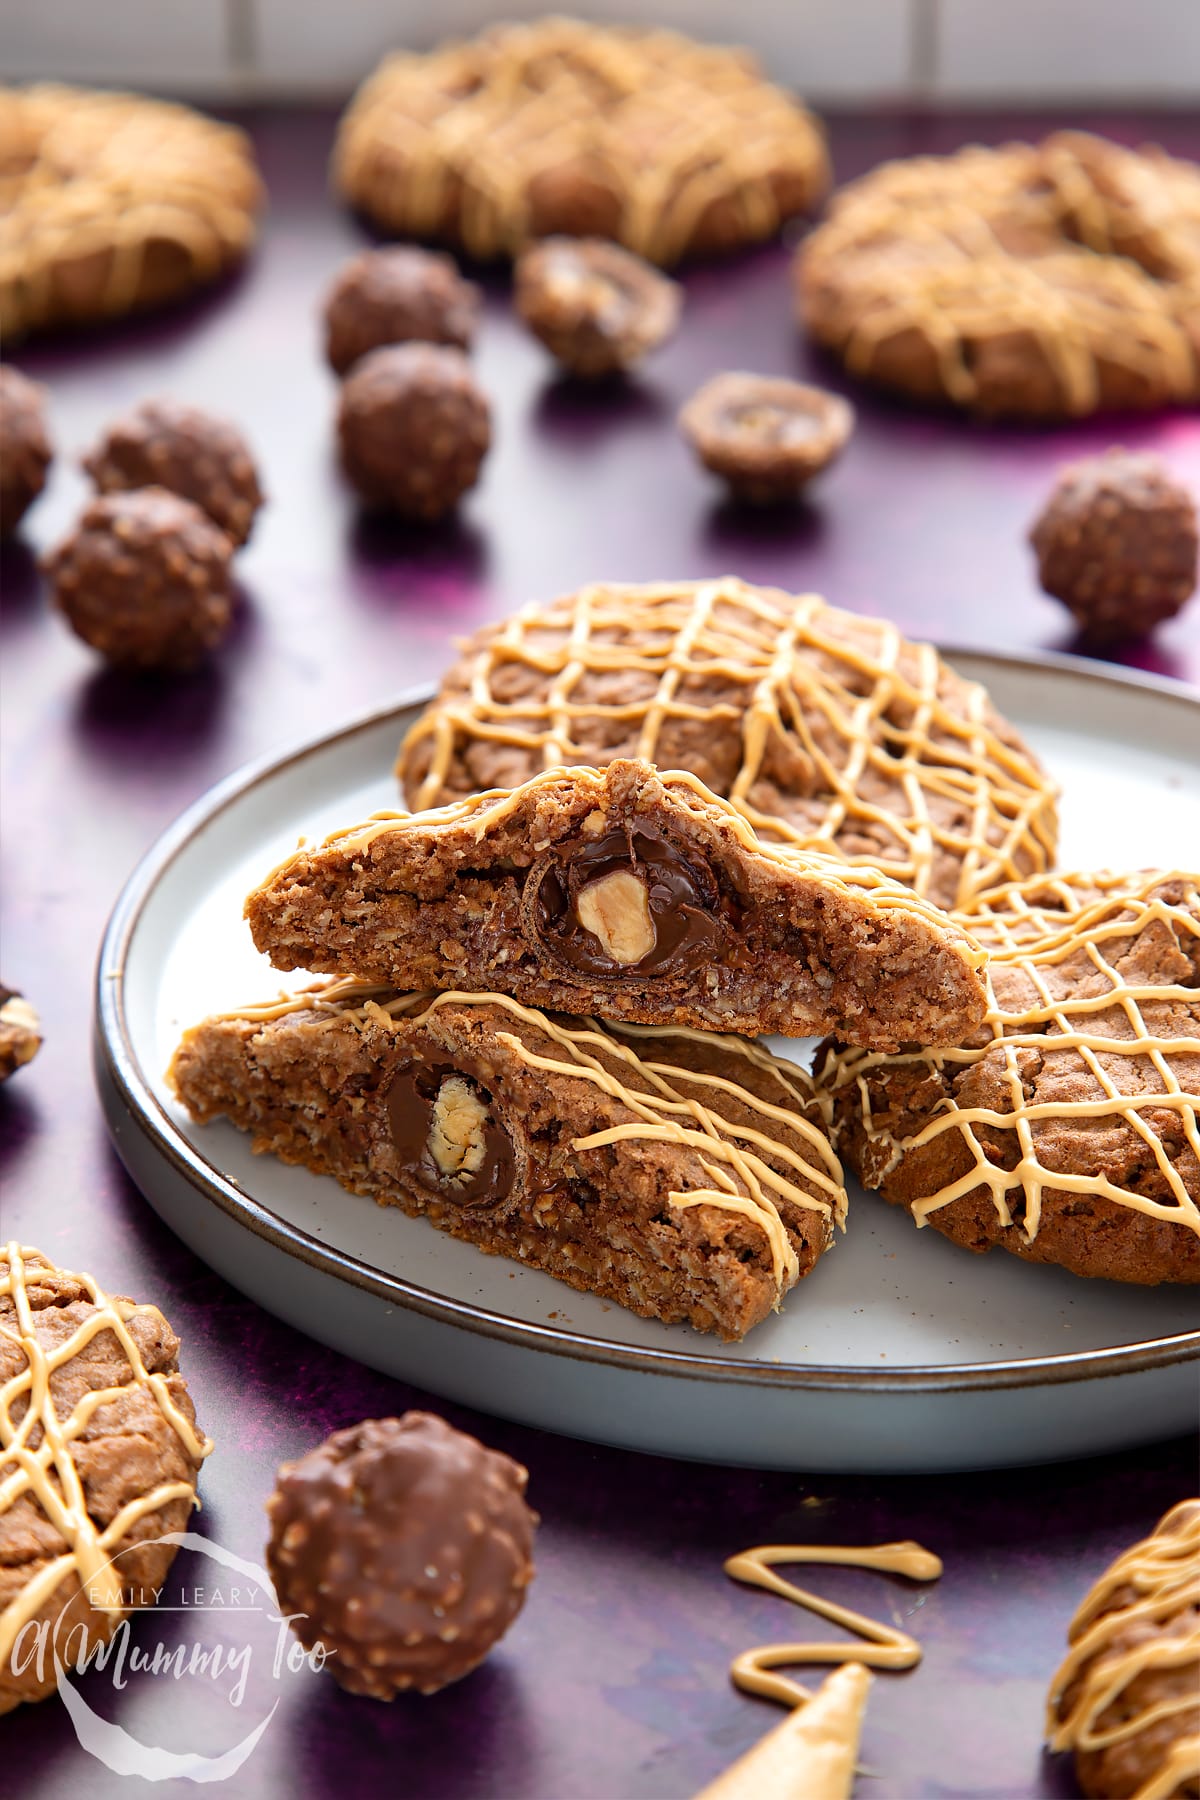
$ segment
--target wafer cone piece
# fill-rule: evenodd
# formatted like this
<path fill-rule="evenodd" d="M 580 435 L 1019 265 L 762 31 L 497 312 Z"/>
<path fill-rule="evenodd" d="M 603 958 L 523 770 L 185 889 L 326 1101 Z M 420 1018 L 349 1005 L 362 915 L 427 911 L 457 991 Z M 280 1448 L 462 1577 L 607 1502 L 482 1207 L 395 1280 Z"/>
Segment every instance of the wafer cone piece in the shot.
<path fill-rule="evenodd" d="M 872 1678 L 866 1666 L 852 1661 L 834 1670 L 809 1702 L 799 1707 L 696 1796 L 696 1800 L 849 1800 L 853 1786 L 863 1715 Z"/>

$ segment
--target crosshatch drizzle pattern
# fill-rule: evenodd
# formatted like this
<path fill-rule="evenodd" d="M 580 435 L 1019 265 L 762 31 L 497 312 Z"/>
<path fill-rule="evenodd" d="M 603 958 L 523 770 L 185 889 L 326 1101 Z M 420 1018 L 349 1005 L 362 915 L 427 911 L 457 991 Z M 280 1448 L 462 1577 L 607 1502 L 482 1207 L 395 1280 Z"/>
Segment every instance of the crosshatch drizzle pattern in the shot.
<path fill-rule="evenodd" d="M 242 258 L 253 242 L 262 189 L 244 134 L 186 108 L 130 95 L 43 85 L 0 93 L 0 330 L 10 337 L 56 323 L 112 317 L 177 295 L 215 278 Z"/>
<path fill-rule="evenodd" d="M 0 1671 L 6 1667 L 18 1632 L 66 1582 L 76 1582 L 97 1612 L 120 1616 L 128 1609 L 120 1574 L 113 1561 L 140 1523 L 172 1502 L 195 1504 L 195 1479 L 166 1479 L 128 1502 L 103 1529 L 92 1518 L 83 1480 L 72 1452 L 102 1408 L 110 1409 L 141 1390 L 180 1442 L 187 1464 L 196 1468 L 213 1447 L 178 1406 L 164 1374 L 149 1370 L 128 1324 L 139 1315 L 161 1319 L 156 1308 L 108 1296 L 90 1276 L 64 1273 L 35 1249 L 12 1243 L 0 1248 L 0 1336 L 7 1351 L 3 1362 L 15 1370 L 0 1387 L 0 1520 L 28 1496 L 47 1521 L 51 1542 L 56 1535 L 67 1547 L 58 1555 L 39 1553 L 36 1571 L 0 1615 Z M 54 1387 L 69 1394 L 74 1386 L 68 1366 L 103 1332 L 112 1333 L 126 1362 L 122 1381 L 96 1389 L 84 1383 L 75 1404 L 61 1415 Z M 38 1327 L 42 1318 L 57 1322 L 59 1308 L 77 1304 L 84 1301 L 78 1324 L 58 1340 Z"/>
<path fill-rule="evenodd" d="M 919 1226 L 981 1186 L 989 1193 L 1001 1226 L 1016 1226 L 1026 1243 L 1036 1239 L 1047 1197 L 1092 1196 L 1200 1234 L 1200 892 L 1196 875 L 1151 872 L 1129 875 L 1062 875 L 997 890 L 964 909 L 958 918 L 990 954 L 988 1018 L 978 1035 L 960 1049 L 892 1055 L 841 1047 L 825 1053 L 817 1078 L 828 1104 L 847 1103 L 866 1137 L 864 1180 L 884 1188 L 903 1160 L 951 1136 L 969 1151 L 964 1172 L 909 1205 Z M 1065 1124 L 1099 1145 L 1092 1171 L 1055 1166 Z M 899 1075 L 924 1096 L 914 1130 L 897 1134 L 892 1121 Z M 962 1080 L 987 1064 L 989 1104 L 969 1104 Z"/>
<path fill-rule="evenodd" d="M 690 250 L 723 250 L 772 236 L 785 218 L 817 201 L 828 186 L 828 164 L 819 128 L 802 106 L 764 80 L 750 56 L 661 31 L 600 28 L 565 18 L 498 27 L 469 42 L 448 44 L 430 55 L 399 54 L 388 58 L 360 90 L 341 126 L 334 165 L 341 190 L 387 229 L 419 237 L 451 238 L 479 258 L 516 254 L 530 238 L 561 231 L 611 237 L 651 260 L 669 266 Z"/>
<path fill-rule="evenodd" d="M 1087 1793 L 1108 1792 L 1105 1757 L 1114 1754 L 1113 1772 L 1135 1760 L 1146 1765 L 1137 1795 L 1148 1800 L 1169 1800 L 1192 1791 L 1200 1778 L 1200 1556 L 1200 1498 L 1181 1501 L 1160 1521 L 1154 1532 L 1118 1558 L 1089 1592 L 1069 1627 L 1070 1652 L 1051 1683 L 1046 1724 L 1046 1737 L 1053 1751 L 1072 1750 L 1092 1767 Z M 1146 1735 L 1140 1750 L 1134 1741 Z"/>
<path fill-rule="evenodd" d="M 930 646 L 909 644 L 893 626 L 833 609 L 817 596 L 793 596 L 724 578 L 708 582 L 591 586 L 546 607 L 533 606 L 466 642 L 439 695 L 406 738 L 398 765 L 410 806 L 427 808 L 494 787 L 514 787 L 546 768 L 634 757 L 691 773 L 733 804 L 764 838 L 875 867 L 943 906 L 959 904 L 981 889 L 1050 867 L 1056 843 L 1055 789 L 1012 730 L 993 712 L 984 689 L 957 676 Z"/>
<path fill-rule="evenodd" d="M 796 272 L 803 319 L 817 339 L 840 352 L 852 373 L 987 412 L 1078 415 L 1109 407 L 1186 403 L 1200 395 L 1200 363 L 1188 330 L 1200 278 L 1200 168 L 1152 149 L 1137 153 L 1083 133 L 1062 132 L 1037 145 L 1018 143 L 885 163 L 835 196 L 828 218 L 809 235 L 797 255 Z"/>

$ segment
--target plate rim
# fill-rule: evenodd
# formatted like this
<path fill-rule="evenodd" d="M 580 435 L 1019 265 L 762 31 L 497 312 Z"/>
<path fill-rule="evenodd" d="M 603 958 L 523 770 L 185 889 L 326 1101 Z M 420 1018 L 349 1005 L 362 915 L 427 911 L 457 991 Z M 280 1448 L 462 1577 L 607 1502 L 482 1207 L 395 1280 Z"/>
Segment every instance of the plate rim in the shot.
<path fill-rule="evenodd" d="M 96 966 L 94 1026 L 97 1079 L 107 1079 L 125 1113 L 153 1149 L 197 1195 L 282 1254 L 400 1309 L 522 1349 L 674 1379 L 810 1391 L 905 1393 L 1029 1388 L 1152 1371 L 1200 1358 L 1200 1329 L 1098 1349 L 955 1364 L 908 1364 L 882 1370 L 854 1365 L 743 1361 L 673 1348 L 636 1347 L 574 1331 L 520 1320 L 480 1305 L 433 1292 L 404 1277 L 374 1268 L 290 1223 L 229 1180 L 188 1142 L 153 1090 L 134 1050 L 125 1013 L 124 977 L 126 952 L 151 896 L 174 860 L 205 827 L 261 782 L 431 699 L 436 684 L 423 682 L 355 716 L 338 727 L 251 760 L 208 788 L 165 828 L 140 858 L 117 897 L 102 938 Z M 951 664 L 957 655 L 1033 672 L 1050 671 L 1159 695 L 1200 711 L 1200 693 L 1176 679 L 1054 651 L 1028 655 L 963 645 L 937 646 Z"/>

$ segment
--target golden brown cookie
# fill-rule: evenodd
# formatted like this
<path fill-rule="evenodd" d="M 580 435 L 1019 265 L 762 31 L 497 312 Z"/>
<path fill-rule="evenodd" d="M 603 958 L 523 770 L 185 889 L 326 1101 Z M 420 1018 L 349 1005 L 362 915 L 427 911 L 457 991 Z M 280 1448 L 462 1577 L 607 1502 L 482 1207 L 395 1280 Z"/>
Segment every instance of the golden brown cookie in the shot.
<path fill-rule="evenodd" d="M 1137 1800 L 1144 1796 L 1177 1800 L 1200 1793 L 1200 1499 L 1187 1499 L 1171 1509 L 1149 1536 L 1119 1557 L 1094 1586 L 1070 1624 L 1068 1655 L 1051 1683 L 1045 1735 L 1053 1751 L 1073 1751 L 1080 1787 L 1092 1800 Z"/>
<path fill-rule="evenodd" d="M 157 1308 L 107 1296 L 91 1277 L 62 1271 L 35 1249 L 0 1245 L 0 1713 L 49 1695 L 56 1686 L 55 1661 L 73 1669 L 110 1638 L 131 1610 L 146 1604 L 160 1589 L 178 1547 L 164 1538 L 183 1529 L 194 1506 L 198 1469 L 212 1446 L 196 1429 L 193 1404 L 178 1369 L 179 1341 Z"/>
<path fill-rule="evenodd" d="M 1200 168 L 1149 148 L 1134 152 L 1085 133 L 1060 132 L 1036 145 L 1018 143 L 887 163 L 844 189 L 797 254 L 795 269 L 799 314 L 813 337 L 839 354 L 850 371 L 922 402 L 947 402 L 982 414 L 1053 418 L 1190 403 L 1200 398 Z"/>
<path fill-rule="evenodd" d="M 88 323 L 171 301 L 220 276 L 241 261 L 254 241 L 263 192 L 248 141 L 241 132 L 184 107 L 132 95 L 41 84 L 26 89 L 0 89 L 0 332 L 10 339 L 44 327 Z"/>
<path fill-rule="evenodd" d="M 693 774 L 715 795 L 729 799 L 762 837 L 880 869 L 943 907 L 959 903 L 983 888 L 1049 867 L 1056 844 L 1055 790 L 1014 730 L 995 713 L 982 686 L 962 680 L 930 647 L 910 643 L 889 623 L 839 611 L 812 594 L 800 597 L 727 578 L 649 585 L 597 584 L 484 629 L 462 645 L 460 658 L 402 745 L 398 769 L 409 806 L 419 810 L 493 788 L 514 788 L 545 768 L 634 758 Z"/>
<path fill-rule="evenodd" d="M 957 915 L 988 952 L 989 1017 L 957 1050 L 914 1049 L 891 1056 L 826 1044 L 818 1057 L 816 1075 L 841 1152 L 865 1185 L 962 1246 L 981 1253 L 997 1245 L 1027 1260 L 1058 1264 L 1076 1273 L 1147 1285 L 1200 1279 L 1200 895 L 1195 874 L 1152 872 L 1053 876 L 983 895 Z"/>
<path fill-rule="evenodd" d="M 381 814 L 312 848 L 301 847 L 249 895 L 245 908 L 256 944 L 279 968 L 358 976 L 403 989 L 497 989 L 532 1005 L 641 1023 L 805 1037 L 835 1030 L 852 1041 L 893 1048 L 904 1042 L 956 1043 L 982 1020 L 986 998 L 980 970 L 984 955 L 941 911 L 871 869 L 852 869 L 826 856 L 765 844 L 736 810 L 686 774 L 660 775 L 645 763 L 619 761 L 602 770 L 548 771 L 516 790 L 465 800 L 435 813 Z"/>
<path fill-rule="evenodd" d="M 253 1147 L 334 1177 L 346 1188 L 430 1221 L 442 1230 L 650 1317 L 738 1338 L 762 1320 L 828 1248 L 846 1207 L 840 1167 L 812 1105 L 807 1076 L 748 1040 L 687 1030 L 626 1026 L 542 1013 L 499 994 L 408 995 L 348 982 L 205 1021 L 184 1035 L 170 1076 L 181 1099 L 201 1123 L 223 1115 L 253 1134 Z"/>
<path fill-rule="evenodd" d="M 346 198 L 388 232 L 456 243 L 476 257 L 513 256 L 533 239 L 556 233 L 612 238 L 656 264 L 672 265 L 686 255 L 724 252 L 772 236 L 784 220 L 810 207 L 827 188 L 828 166 L 820 129 L 802 106 L 765 80 L 746 52 L 699 44 L 672 32 L 596 26 L 559 17 L 501 26 L 425 55 L 399 53 L 388 58 L 360 89 L 341 123 L 334 159 L 335 181 Z"/>

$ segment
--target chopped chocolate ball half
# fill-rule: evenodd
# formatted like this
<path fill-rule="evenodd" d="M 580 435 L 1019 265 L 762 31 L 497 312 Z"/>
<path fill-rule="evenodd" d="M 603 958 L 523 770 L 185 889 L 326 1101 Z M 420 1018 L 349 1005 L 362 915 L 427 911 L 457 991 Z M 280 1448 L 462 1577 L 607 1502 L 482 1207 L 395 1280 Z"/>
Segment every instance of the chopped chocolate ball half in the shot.
<path fill-rule="evenodd" d="M 515 304 L 520 317 L 560 363 L 580 375 L 597 376 L 628 368 L 671 335 L 677 325 L 681 304 L 681 287 L 638 256 L 606 240 L 550 237 L 522 253 L 515 266 Z"/>
<path fill-rule="evenodd" d="M 804 486 L 842 452 L 854 427 L 854 411 L 843 398 L 818 388 L 786 379 L 731 372 L 715 376 L 694 395 L 680 413 L 680 429 L 705 467 L 724 479 L 736 497 L 752 502 L 771 504 L 794 498 Z"/>
<path fill-rule="evenodd" d="M 527 1473 L 522 1466 L 431 1414 L 413 1411 L 400 1418 L 369 1420 L 339 1431 L 294 1463 L 283 1464 L 267 1508 L 271 1524 L 267 1561 L 278 1599 L 305 1648 L 324 1645 L 331 1674 L 349 1692 L 390 1700 L 406 1689 L 431 1694 L 478 1667 L 518 1614 L 534 1572 L 531 1554 L 537 1516 L 524 1501 Z"/>
<path fill-rule="evenodd" d="M 490 443 L 489 402 L 475 382 L 467 357 L 457 348 L 420 343 L 386 346 L 370 352 L 351 371 L 342 386 L 338 425 L 342 461 L 347 476 L 367 502 L 413 518 L 435 520 L 452 510 L 463 493 L 473 486 Z"/>
<path fill-rule="evenodd" d="M 1038 558 L 1039 580 L 1045 591 L 1065 604 L 1087 640 L 1098 646 L 1148 632 L 1180 611 L 1197 585 L 1197 512 L 1194 497 L 1171 476 L 1158 457 L 1116 448 L 1064 468 L 1045 507 L 1031 529 L 1030 540 Z"/>
<path fill-rule="evenodd" d="M 396 246 L 366 251 L 345 265 L 335 280 L 325 305 L 326 355 L 333 369 L 341 376 L 371 350 L 384 345 L 417 340 L 469 349 L 477 326 L 481 300 L 479 287 L 463 278 L 451 256 L 407 246 Z"/>
<path fill-rule="evenodd" d="M 150 486 L 162 487 L 195 503 L 239 546 L 247 541 L 256 512 L 263 502 L 255 465 L 243 436 L 233 424 L 195 408 L 164 397 L 145 401 L 111 426 L 83 462 L 100 493 L 134 490 Z"/>
<path fill-rule="evenodd" d="M 21 994 L 0 982 L 0 1082 L 7 1080 L 17 1069 L 31 1061 L 36 1055 L 42 1043 L 40 1024 L 37 1013 Z"/>
<path fill-rule="evenodd" d="M 176 670 L 190 668 L 221 641 L 231 622 L 233 607 L 229 575 L 232 541 L 197 505 L 158 486 L 97 497 L 86 508 L 75 530 L 45 561 L 55 601 L 78 636 L 115 664 L 136 668 Z"/>
<path fill-rule="evenodd" d="M 9 365 L 0 366 L 0 536 L 6 536 L 15 530 L 31 504 L 42 490 L 53 453 L 46 425 L 43 389 Z"/>

